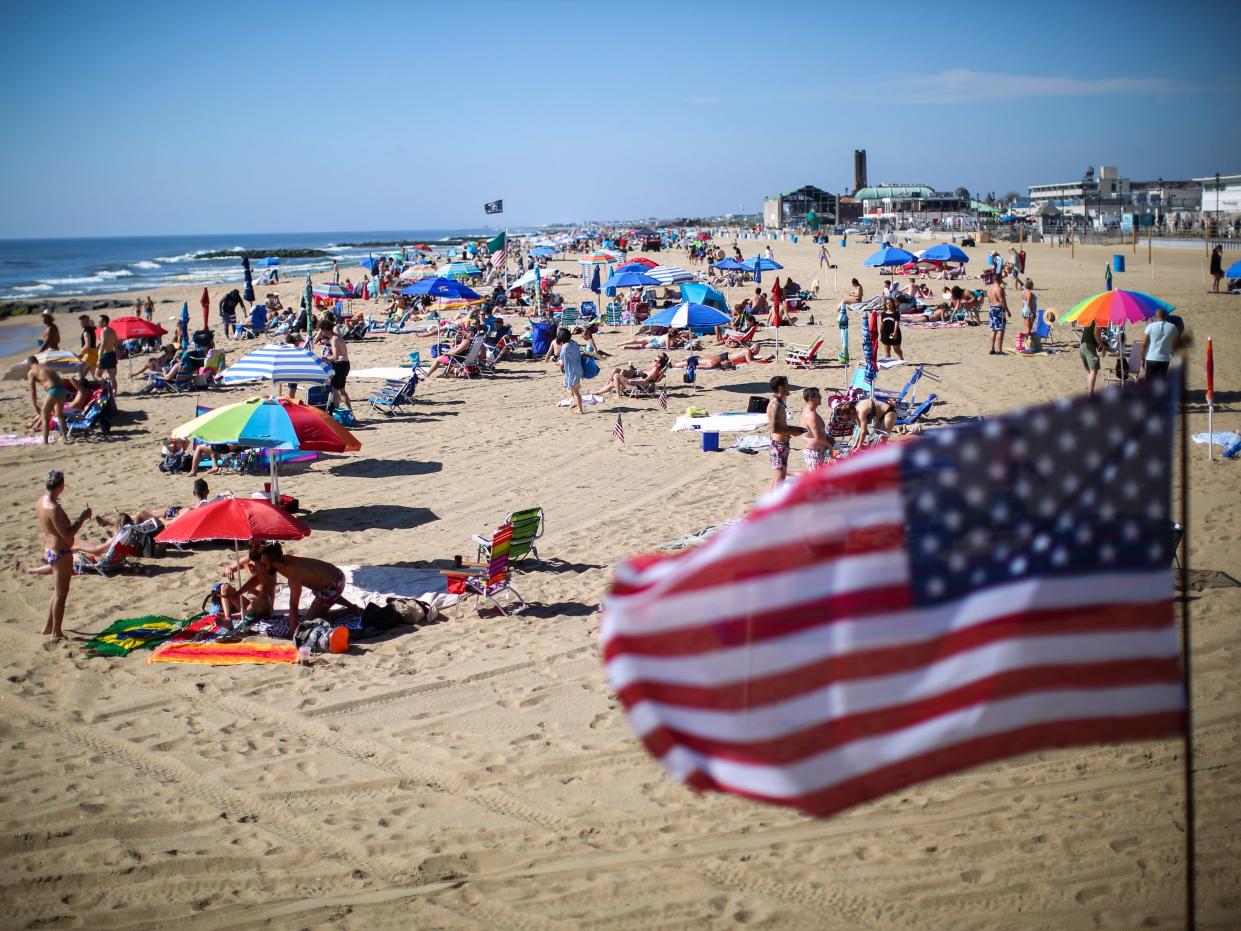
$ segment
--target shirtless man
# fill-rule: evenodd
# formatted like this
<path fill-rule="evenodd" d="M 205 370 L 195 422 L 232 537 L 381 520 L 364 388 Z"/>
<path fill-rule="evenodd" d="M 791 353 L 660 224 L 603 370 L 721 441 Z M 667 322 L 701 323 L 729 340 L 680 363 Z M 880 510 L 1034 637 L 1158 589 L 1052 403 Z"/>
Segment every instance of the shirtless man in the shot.
<path fill-rule="evenodd" d="M 28 370 L 27 378 L 32 402 L 37 418 L 31 423 L 41 422 L 43 443 L 48 444 L 51 418 L 55 412 L 59 431 L 64 442 L 70 442 L 66 432 L 64 409 L 65 403 L 68 399 L 68 391 L 57 373 L 47 366 L 40 363 L 34 355 L 27 358 Z M 41 406 L 38 399 L 38 385 L 44 386 L 46 396 Z"/>
<path fill-rule="evenodd" d="M 106 315 L 100 315 L 100 328 L 98 332 L 98 344 L 99 354 L 98 369 L 102 378 L 106 378 L 110 384 L 114 397 L 117 392 L 117 368 L 119 341 L 117 334 L 110 326 L 110 318 Z"/>
<path fill-rule="evenodd" d="M 278 573 L 287 577 L 289 586 L 289 623 L 291 631 L 297 627 L 299 619 L 299 604 L 302 588 L 313 591 L 314 597 L 306 616 L 306 620 L 314 620 L 326 614 L 333 606 L 340 604 L 353 611 L 360 611 L 358 607 L 342 597 L 346 582 L 343 572 L 337 567 L 329 563 L 311 558 L 284 555 L 279 543 L 270 543 L 263 548 L 260 554 L 259 565 L 266 571 L 274 575 Z"/>
<path fill-rule="evenodd" d="M 991 355 L 1003 355 L 1003 340 L 1008 318 L 1012 316 L 1008 308 L 1002 276 L 996 276 L 988 287 L 987 291 L 989 307 L 988 322 L 991 333 Z"/>
<path fill-rule="evenodd" d="M 878 429 L 889 435 L 895 431 L 897 415 L 894 406 L 886 401 L 868 397 L 857 401 L 854 406 L 859 428 L 856 434 L 854 442 L 854 449 L 860 449 L 865 443 L 868 437 L 872 421 L 876 423 Z"/>
<path fill-rule="evenodd" d="M 818 410 L 822 402 L 821 392 L 818 388 L 808 387 L 803 390 L 804 406 L 799 418 L 799 423 L 803 427 L 806 446 L 802 449 L 807 473 L 823 466 L 826 460 L 826 452 L 831 444 L 826 432 L 825 423 Z"/>
<path fill-rule="evenodd" d="M 745 363 L 768 363 L 773 361 L 773 357 L 759 357 L 753 346 L 746 346 L 735 350 L 713 353 L 699 357 L 696 366 L 699 370 L 730 369 Z M 687 368 L 687 362 L 675 363 L 669 366 L 675 368 Z"/>
<path fill-rule="evenodd" d="M 787 376 L 774 376 L 768 381 L 773 397 L 768 403 L 767 412 L 768 425 L 771 432 L 771 443 L 769 454 L 773 475 L 769 490 L 777 488 L 786 479 L 791 437 L 795 435 L 802 435 L 805 431 L 802 427 L 788 425 L 786 401 L 790 393 Z"/>
<path fill-rule="evenodd" d="M 53 590 L 50 601 L 47 619 L 43 634 L 57 640 L 63 637 L 62 624 L 73 571 L 72 553 L 75 536 L 92 514 L 88 506 L 71 525 L 58 500 L 64 490 L 64 475 L 60 470 L 52 469 L 45 474 L 45 492 L 36 504 L 37 519 L 44 535 L 46 565 L 53 579 Z"/>
<path fill-rule="evenodd" d="M 52 313 L 45 311 L 42 315 L 42 322 L 45 328 L 42 336 L 38 342 L 41 351 L 45 352 L 60 349 L 60 333 Z"/>
<path fill-rule="evenodd" d="M 351 366 L 346 342 L 333 326 L 330 316 L 325 316 L 320 322 L 320 327 L 317 339 L 322 346 L 321 357 L 332 366 L 333 374 L 330 384 L 331 388 L 331 401 L 333 409 L 339 407 L 342 398 L 347 408 L 352 411 L 351 401 L 346 388 L 347 378 Z"/>
<path fill-rule="evenodd" d="M 222 572 L 225 582 L 221 584 L 219 592 L 225 623 L 230 622 L 234 615 L 240 620 L 248 615 L 259 618 L 269 617 L 273 610 L 276 581 L 275 574 L 261 565 L 262 543 L 252 540 L 247 554 L 226 567 Z M 236 581 L 244 571 L 249 571 L 250 578 L 238 587 Z"/>

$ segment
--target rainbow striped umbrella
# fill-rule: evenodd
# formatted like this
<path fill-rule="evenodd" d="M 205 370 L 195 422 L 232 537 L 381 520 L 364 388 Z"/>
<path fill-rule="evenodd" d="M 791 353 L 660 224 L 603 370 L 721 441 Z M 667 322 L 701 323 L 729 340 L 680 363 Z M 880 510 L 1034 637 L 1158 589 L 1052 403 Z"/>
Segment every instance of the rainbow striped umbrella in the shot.
<path fill-rule="evenodd" d="M 1138 322 L 1152 317 L 1156 311 L 1161 308 L 1170 313 L 1175 310 L 1173 305 L 1146 293 L 1119 289 L 1099 293 L 1080 302 L 1060 318 L 1062 322 L 1075 322 L 1081 325 L 1095 324 L 1099 326 L 1118 325 Z"/>

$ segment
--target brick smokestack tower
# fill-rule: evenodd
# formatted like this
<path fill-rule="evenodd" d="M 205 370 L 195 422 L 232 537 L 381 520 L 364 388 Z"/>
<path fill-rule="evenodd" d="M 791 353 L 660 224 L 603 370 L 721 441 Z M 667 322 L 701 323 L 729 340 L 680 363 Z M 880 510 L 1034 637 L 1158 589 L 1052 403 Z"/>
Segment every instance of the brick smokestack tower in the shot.
<path fill-rule="evenodd" d="M 854 193 L 867 186 L 867 175 L 866 150 L 854 150 Z"/>

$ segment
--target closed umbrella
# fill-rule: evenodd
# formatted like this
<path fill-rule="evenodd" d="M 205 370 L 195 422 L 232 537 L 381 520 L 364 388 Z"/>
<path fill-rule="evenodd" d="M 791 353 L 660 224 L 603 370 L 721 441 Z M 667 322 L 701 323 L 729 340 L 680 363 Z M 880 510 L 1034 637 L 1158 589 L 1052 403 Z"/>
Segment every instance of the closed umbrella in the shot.
<path fill-rule="evenodd" d="M 209 329 L 209 317 L 210 301 L 207 287 L 204 286 L 200 299 L 200 303 L 203 315 L 203 330 Z M 247 295 L 244 299 L 252 303 L 254 299 L 252 287 L 248 285 L 247 290 Z M 247 268 L 247 282 L 249 282 L 249 274 Z"/>
<path fill-rule="evenodd" d="M 183 302 L 183 306 L 180 313 L 179 338 L 180 347 L 183 351 L 188 347 L 189 341 L 189 333 L 188 329 L 189 323 L 189 317 L 188 302 Z"/>
<path fill-rule="evenodd" d="M 251 264 L 247 254 L 243 258 L 244 289 L 243 294 L 243 299 L 248 302 L 253 302 L 255 298 L 253 284 Z M 204 321 L 204 328 L 206 328 L 206 321 Z"/>

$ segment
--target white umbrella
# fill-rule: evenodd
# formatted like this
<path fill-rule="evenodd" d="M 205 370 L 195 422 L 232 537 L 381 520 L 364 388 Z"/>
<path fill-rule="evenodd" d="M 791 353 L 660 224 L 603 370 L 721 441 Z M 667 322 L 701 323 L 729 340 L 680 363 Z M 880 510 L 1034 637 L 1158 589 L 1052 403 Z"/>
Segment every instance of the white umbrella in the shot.
<path fill-rule="evenodd" d="M 333 376 L 332 368 L 324 361 L 307 350 L 289 344 L 275 343 L 250 353 L 240 359 L 221 374 L 221 381 L 226 384 L 235 384 L 254 381 L 270 381 L 277 384 L 286 383 L 326 384 Z"/>
<path fill-rule="evenodd" d="M 659 265 L 644 271 L 645 274 L 663 284 L 673 284 L 693 281 L 696 276 L 682 268 L 669 265 Z"/>

